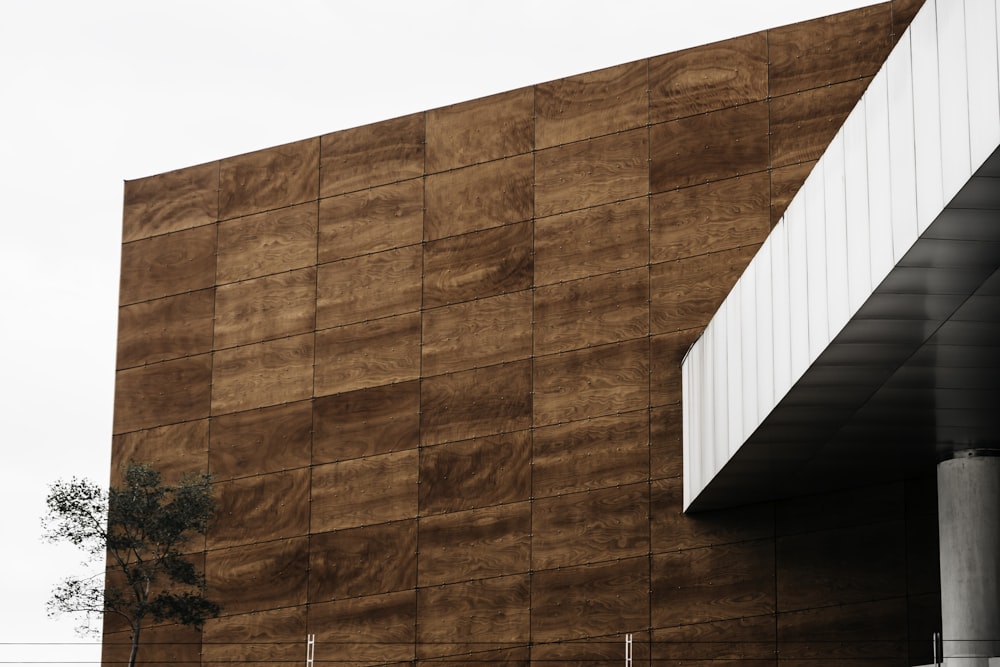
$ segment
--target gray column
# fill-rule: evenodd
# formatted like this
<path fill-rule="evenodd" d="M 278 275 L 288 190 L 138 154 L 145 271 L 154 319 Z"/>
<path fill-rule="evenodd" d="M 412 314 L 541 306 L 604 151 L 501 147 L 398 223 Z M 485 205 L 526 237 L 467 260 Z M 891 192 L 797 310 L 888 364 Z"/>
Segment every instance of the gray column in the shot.
<path fill-rule="evenodd" d="M 953 457 L 938 464 L 937 472 L 942 612 L 945 665 L 949 667 L 988 667 L 989 657 L 1000 655 L 1000 536 L 1000 457 L 989 455 L 997 453 L 967 450 L 955 452 Z"/>

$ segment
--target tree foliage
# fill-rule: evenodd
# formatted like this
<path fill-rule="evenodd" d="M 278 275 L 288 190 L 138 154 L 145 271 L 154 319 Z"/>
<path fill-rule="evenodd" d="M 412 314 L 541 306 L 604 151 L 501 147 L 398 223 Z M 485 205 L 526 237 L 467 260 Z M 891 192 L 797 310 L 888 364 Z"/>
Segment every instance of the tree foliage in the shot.
<path fill-rule="evenodd" d="M 99 578 L 68 578 L 55 588 L 49 604 L 50 615 L 69 613 L 86 616 L 113 614 L 125 620 L 130 628 L 132 647 L 129 664 L 134 666 L 143 620 L 171 621 L 200 629 L 208 618 L 219 615 L 220 606 L 206 597 L 204 575 L 186 558 L 184 548 L 195 535 L 204 534 L 215 511 L 210 475 L 205 474 L 186 475 L 177 485 L 164 485 L 160 473 L 148 465 L 132 463 L 124 466 L 121 485 L 105 491 L 89 480 L 74 479 L 54 483 L 47 498 L 48 515 L 43 519 L 46 539 L 68 542 L 82 549 L 90 560 L 106 559 L 106 581 L 102 583 Z"/>

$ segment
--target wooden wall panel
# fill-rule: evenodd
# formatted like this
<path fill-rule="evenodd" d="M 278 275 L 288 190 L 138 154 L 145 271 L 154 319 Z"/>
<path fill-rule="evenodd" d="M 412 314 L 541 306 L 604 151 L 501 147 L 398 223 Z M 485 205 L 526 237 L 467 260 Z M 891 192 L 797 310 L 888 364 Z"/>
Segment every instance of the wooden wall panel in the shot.
<path fill-rule="evenodd" d="M 651 296 L 650 317 L 652 334 L 705 327 L 757 251 L 758 246 L 748 246 L 741 248 L 652 265 L 650 271 Z"/>
<path fill-rule="evenodd" d="M 533 269 L 532 238 L 532 223 L 527 221 L 511 225 L 444 239 L 427 243 L 424 252 L 423 306 L 429 308 L 526 289 L 531 286 Z"/>
<path fill-rule="evenodd" d="M 307 633 L 306 606 L 293 607 L 210 619 L 206 622 L 203 637 L 202 667 L 219 667 L 236 663 L 253 665 L 258 664 L 301 665 L 304 650 L 304 638 Z"/>
<path fill-rule="evenodd" d="M 649 270 L 645 267 L 541 287 L 534 290 L 534 354 L 543 355 L 642 337 L 648 335 L 649 303 Z"/>
<path fill-rule="evenodd" d="M 756 102 L 651 126 L 650 131 L 650 188 L 652 193 L 719 180 L 766 170 L 769 166 L 768 119 L 768 103 Z"/>
<path fill-rule="evenodd" d="M 219 223 L 218 237 L 218 282 L 222 284 L 307 267 L 316 263 L 317 241 L 317 208 L 315 202 L 299 205 Z"/>
<path fill-rule="evenodd" d="M 421 587 L 528 572 L 531 568 L 532 509 L 530 503 L 523 502 L 420 518 L 419 528 L 420 557 L 418 574 Z"/>
<path fill-rule="evenodd" d="M 317 466 L 312 468 L 312 507 L 311 530 L 315 533 L 393 521 L 415 517 L 417 512 L 418 453 L 415 449 Z"/>
<path fill-rule="evenodd" d="M 857 604 L 842 605 L 777 614 L 777 632 L 783 665 L 786 660 L 792 663 L 812 663 L 817 660 L 839 661 L 842 665 L 861 660 L 881 661 L 881 664 L 908 664 L 907 625 L 908 608 L 905 597 Z"/>
<path fill-rule="evenodd" d="M 649 262 L 649 201 L 639 198 L 540 219 L 535 222 L 534 263 L 535 285 L 542 285 L 641 266 Z"/>
<path fill-rule="evenodd" d="M 312 420 L 312 407 L 309 401 L 297 402 L 216 417 L 212 421 L 209 458 L 212 475 L 221 480 L 308 466 L 310 462 Z"/>
<path fill-rule="evenodd" d="M 653 630 L 652 657 L 655 665 L 749 664 L 758 667 L 775 664 L 776 639 L 775 622 L 773 615 L 768 615 L 705 623 L 698 623 Z"/>
<path fill-rule="evenodd" d="M 532 512 L 531 566 L 533 570 L 558 568 L 643 555 L 649 552 L 649 485 L 645 482 L 534 500 Z"/>
<path fill-rule="evenodd" d="M 536 85 L 535 114 L 535 146 L 539 149 L 641 127 L 647 123 L 648 109 L 647 60 L 641 60 Z"/>
<path fill-rule="evenodd" d="M 321 331 L 316 334 L 316 360 L 315 395 L 319 396 L 362 389 L 366 387 L 412 380 L 418 378 L 420 363 L 420 313 L 403 315 Z"/>
<path fill-rule="evenodd" d="M 649 451 L 649 413 L 644 410 L 578 421 L 535 429 L 533 433 L 532 484 L 532 497 L 537 498 L 642 481 L 648 479 Z"/>
<path fill-rule="evenodd" d="M 316 305 L 316 269 L 311 267 L 304 269 L 219 286 L 216 290 L 214 341 L 216 349 L 254 343 L 272 339 L 311 332 L 315 327 Z"/>
<path fill-rule="evenodd" d="M 205 225 L 216 222 L 218 209 L 219 162 L 211 162 L 132 181 L 126 181 L 124 190 L 122 243 Z"/>
<path fill-rule="evenodd" d="M 891 47 L 891 3 L 883 3 L 774 29 L 768 31 L 770 64 L 769 73 L 770 95 L 777 96 L 873 75 L 884 61 Z"/>
<path fill-rule="evenodd" d="M 681 403 L 654 407 L 650 412 L 650 478 L 655 479 L 675 477 L 683 474 L 682 455 L 682 432 L 683 420 Z"/>
<path fill-rule="evenodd" d="M 406 520 L 311 535 L 309 559 L 310 568 L 309 587 L 309 600 L 313 603 L 337 599 L 386 593 L 415 587 L 417 580 L 417 519 Z"/>
<path fill-rule="evenodd" d="M 532 334 L 532 291 L 526 290 L 424 311 L 422 321 L 422 375 L 429 376 L 522 359 L 531 356 Z"/>
<path fill-rule="evenodd" d="M 409 661 L 413 659 L 416 621 L 416 590 L 410 590 L 309 605 L 309 632 L 316 635 L 316 654 L 319 660 L 323 655 L 332 657 L 345 667 L 363 667 L 374 663 L 383 664 L 395 661 Z"/>
<path fill-rule="evenodd" d="M 415 245 L 320 265 L 318 272 L 316 327 L 321 329 L 415 311 L 421 307 L 421 246 Z"/>
<path fill-rule="evenodd" d="M 535 359 L 534 366 L 534 424 L 539 426 L 644 408 L 648 406 L 649 348 L 646 338 Z"/>
<path fill-rule="evenodd" d="M 649 651 L 649 632 L 643 631 L 631 633 L 622 632 L 608 633 L 592 638 L 582 638 L 550 643 L 538 643 L 533 645 L 531 655 L 533 663 L 554 667 L 592 667 L 596 665 L 616 665 L 622 662 L 627 634 L 633 634 L 632 655 L 634 665 L 648 665 L 650 656 Z"/>
<path fill-rule="evenodd" d="M 212 348 L 212 337 L 214 302 L 213 290 L 207 289 L 125 306 L 119 308 L 117 357 L 116 368 L 121 369 L 165 360 L 210 352 Z"/>
<path fill-rule="evenodd" d="M 526 429 L 531 425 L 532 398 L 531 361 L 526 360 L 425 379 L 422 384 L 421 411 L 421 444 L 427 445 Z"/>
<path fill-rule="evenodd" d="M 159 625 L 143 626 L 141 638 L 143 642 L 135 663 L 137 667 L 161 667 L 166 664 L 171 665 L 199 665 L 202 651 L 202 634 L 193 628 L 172 624 Z M 122 632 L 105 638 L 102 659 L 102 665 L 117 667 L 128 664 L 131 642 L 129 632 Z"/>
<path fill-rule="evenodd" d="M 212 355 L 204 354 L 120 371 L 116 372 L 114 425 L 112 430 L 116 434 L 180 422 L 201 419 L 209 416 L 212 384 Z"/>
<path fill-rule="evenodd" d="M 713 182 L 654 195 L 650 201 L 650 260 L 656 263 L 748 245 L 762 243 L 770 232 L 769 207 L 770 178 L 766 171 L 756 174 Z"/>
<path fill-rule="evenodd" d="M 421 176 L 424 165 L 424 138 L 425 120 L 423 112 L 321 136 L 322 144 L 320 190 L 322 198 Z"/>
<path fill-rule="evenodd" d="M 452 645 L 457 652 L 450 655 L 435 656 L 424 660 L 418 660 L 412 663 L 395 665 L 391 667 L 433 667 L 443 665 L 454 665 L 485 664 L 497 667 L 507 666 L 516 667 L 526 667 L 531 664 L 531 657 L 534 649 L 526 644 L 501 648 L 491 648 L 501 643 L 491 643 L 483 644 L 469 643 L 461 645 Z"/>
<path fill-rule="evenodd" d="M 444 512 L 452 512 L 525 500 L 530 497 L 531 463 L 531 431 L 517 432 L 423 448 L 420 457 L 420 483 L 419 494 L 420 514 L 424 516 Z"/>
<path fill-rule="evenodd" d="M 526 220 L 532 218 L 534 161 L 530 153 L 427 176 L 425 190 L 424 239 L 434 240 Z"/>
<path fill-rule="evenodd" d="M 766 99 L 767 95 L 767 40 L 764 31 L 655 57 L 649 60 L 650 124 L 662 122 Z"/>
<path fill-rule="evenodd" d="M 212 287 L 215 283 L 216 259 L 216 225 L 207 225 L 199 227 L 127 243 L 122 246 L 119 306 Z"/>
<path fill-rule="evenodd" d="M 319 200 L 319 263 L 325 263 L 371 253 L 420 243 L 423 235 L 424 186 L 420 178 Z"/>
<path fill-rule="evenodd" d="M 483 162 L 532 151 L 534 138 L 534 87 L 528 87 L 432 110 L 427 112 L 426 169 L 431 173 Z"/>
<path fill-rule="evenodd" d="M 532 642 L 550 642 L 602 636 L 649 627 L 649 558 L 632 558 L 596 565 L 588 565 L 535 572 L 532 578 L 531 618 Z"/>
<path fill-rule="evenodd" d="M 305 334 L 214 352 L 212 377 L 212 414 L 217 415 L 310 398 L 313 382 L 313 334 Z"/>
<path fill-rule="evenodd" d="M 902 482 L 895 482 L 828 492 L 822 494 L 798 497 L 793 500 L 778 502 L 776 508 L 777 534 L 788 536 L 803 533 L 880 523 L 901 519 L 906 511 L 905 486 Z"/>
<path fill-rule="evenodd" d="M 535 216 L 541 217 L 643 196 L 648 193 L 649 177 L 649 150 L 648 131 L 644 128 L 542 150 L 535 153 Z"/>
<path fill-rule="evenodd" d="M 666 553 L 652 556 L 652 627 L 666 627 L 775 613 L 775 560 L 773 540 L 760 540 Z"/>
<path fill-rule="evenodd" d="M 771 199 L 770 203 L 771 213 L 770 217 L 772 226 L 776 224 L 781 219 L 790 203 L 815 165 L 817 161 L 808 161 L 800 163 L 789 165 L 771 170 Z"/>
<path fill-rule="evenodd" d="M 418 447 L 420 384 L 415 380 L 315 398 L 313 410 L 313 445 L 312 460 L 314 464 L 411 449 Z"/>
<path fill-rule="evenodd" d="M 114 464 L 111 471 L 111 484 L 120 484 L 123 467 L 131 461 L 151 464 L 161 475 L 165 483 L 176 484 L 185 473 L 208 471 L 209 467 L 209 419 L 202 419 L 177 424 L 117 435 L 112 438 L 112 460 Z"/>
<path fill-rule="evenodd" d="M 863 78 L 770 100 L 772 165 L 776 167 L 802 162 L 817 160 L 823 153 L 867 87 L 871 78 Z"/>
<path fill-rule="evenodd" d="M 701 334 L 701 329 L 686 330 L 653 336 L 651 342 L 650 404 L 655 406 L 676 403 L 682 401 L 681 364 L 685 355 Z"/>
<path fill-rule="evenodd" d="M 309 469 L 297 469 L 222 482 L 215 484 L 217 508 L 215 519 L 209 528 L 207 541 L 209 550 L 304 535 L 309 531 Z"/>
<path fill-rule="evenodd" d="M 302 537 L 253 544 L 226 549 L 211 550 L 206 553 L 205 573 L 209 597 L 224 602 L 223 614 L 229 615 L 305 604 L 307 597 L 307 583 L 309 575 L 308 538 Z"/>
<path fill-rule="evenodd" d="M 222 160 L 220 164 L 219 193 L 219 217 L 223 220 L 297 204 L 318 199 L 320 142 L 319 138 L 312 138 Z"/>

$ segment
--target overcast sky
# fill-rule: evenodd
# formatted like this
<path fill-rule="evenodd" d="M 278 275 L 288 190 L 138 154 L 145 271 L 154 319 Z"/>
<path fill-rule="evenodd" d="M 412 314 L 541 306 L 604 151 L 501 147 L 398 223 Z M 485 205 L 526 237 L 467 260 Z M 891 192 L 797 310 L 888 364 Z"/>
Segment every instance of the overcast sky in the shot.
<path fill-rule="evenodd" d="M 407 0 L 164 0 L 156 3 L 139 0 L 0 0 L 0 393 L 2 547 L 0 557 L 0 664 L 99 663 L 99 646 L 81 644 L 72 619 L 48 620 L 44 605 L 56 580 L 79 569 L 79 554 L 40 542 L 40 522 L 49 483 L 77 475 L 107 484 L 110 452 L 123 181 L 528 85 L 870 4 L 864 0 L 603 0 Z"/>

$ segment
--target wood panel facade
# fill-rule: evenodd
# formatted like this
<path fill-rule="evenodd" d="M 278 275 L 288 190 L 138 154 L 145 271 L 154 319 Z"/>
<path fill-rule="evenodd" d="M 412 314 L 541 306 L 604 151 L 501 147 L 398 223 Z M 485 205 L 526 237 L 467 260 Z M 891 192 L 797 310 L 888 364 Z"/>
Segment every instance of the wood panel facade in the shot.
<path fill-rule="evenodd" d="M 929 662 L 929 632 L 937 627 L 936 522 L 927 479 L 686 516 L 682 508 L 680 362 L 767 235 L 920 3 L 897 0 L 806 23 L 770 30 L 131 182 L 126 185 L 113 462 L 152 461 L 170 478 L 206 468 L 215 475 L 219 512 L 198 555 L 224 612 L 201 631 L 154 627 L 139 664 L 301 664 L 307 632 L 317 634 L 317 663 L 398 665 L 467 664 L 584 666 L 621 659 L 624 633 L 635 633 L 635 665 L 919 664 Z M 126 633 L 108 625 L 104 664 L 120 660 Z"/>

